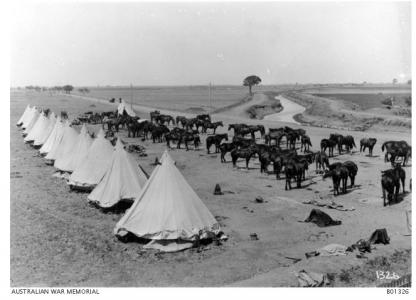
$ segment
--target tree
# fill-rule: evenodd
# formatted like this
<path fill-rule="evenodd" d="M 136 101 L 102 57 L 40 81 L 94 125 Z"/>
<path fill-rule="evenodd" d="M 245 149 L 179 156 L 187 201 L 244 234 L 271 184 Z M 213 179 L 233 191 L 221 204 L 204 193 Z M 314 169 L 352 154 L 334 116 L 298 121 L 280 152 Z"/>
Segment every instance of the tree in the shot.
<path fill-rule="evenodd" d="M 411 79 L 407 81 L 407 84 L 410 85 L 412 84 L 412 80 Z"/>
<path fill-rule="evenodd" d="M 397 84 L 398 81 L 395 77 L 393 80 L 393 84 Z"/>
<path fill-rule="evenodd" d="M 248 86 L 249 88 L 249 92 L 251 96 L 252 94 L 252 86 L 257 85 L 261 82 L 261 80 L 258 76 L 254 75 L 252 75 L 247 77 L 246 77 L 243 82 L 243 86 Z"/>
<path fill-rule="evenodd" d="M 70 92 L 74 89 L 72 85 L 66 85 L 61 88 L 67 93 L 70 94 Z"/>

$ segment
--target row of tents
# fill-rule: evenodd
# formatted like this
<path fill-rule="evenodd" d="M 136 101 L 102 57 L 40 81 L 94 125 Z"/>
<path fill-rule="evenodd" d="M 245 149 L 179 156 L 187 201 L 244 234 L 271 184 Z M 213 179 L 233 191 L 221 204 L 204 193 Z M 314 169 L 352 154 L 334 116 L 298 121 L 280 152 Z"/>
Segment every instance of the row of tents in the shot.
<path fill-rule="evenodd" d="M 125 150 L 123 143 L 119 137 L 114 147 L 106 137 L 102 127 L 95 139 L 91 137 L 84 123 L 79 132 L 75 129 L 67 119 L 63 120 L 53 113 L 48 113 L 28 105 L 17 123 L 23 130 L 24 141 L 33 145 L 47 161 L 64 174 L 69 186 L 75 189 L 92 190 L 87 199 L 103 208 L 111 208 L 123 201 L 129 200 L 134 202 L 116 225 L 114 231 L 117 236 L 124 237 L 130 233 L 138 237 L 150 240 L 144 247 L 158 249 L 162 251 L 177 251 L 192 247 L 195 241 L 206 238 L 218 237 L 221 233 L 219 224 L 177 168 L 169 153 L 165 151 L 149 178 L 131 154 Z"/>

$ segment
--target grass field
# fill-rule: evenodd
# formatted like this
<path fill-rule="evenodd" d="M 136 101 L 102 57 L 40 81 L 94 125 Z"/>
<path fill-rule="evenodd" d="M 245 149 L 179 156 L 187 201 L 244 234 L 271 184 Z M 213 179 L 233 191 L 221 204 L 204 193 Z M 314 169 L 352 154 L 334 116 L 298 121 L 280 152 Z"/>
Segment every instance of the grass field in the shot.
<path fill-rule="evenodd" d="M 332 94 L 323 93 L 319 94 L 312 94 L 316 96 L 328 98 L 334 100 L 341 100 L 359 105 L 363 110 L 379 107 L 382 107 L 382 101 L 388 98 L 393 97 L 396 99 L 395 104 L 398 105 L 406 106 L 405 102 L 405 98 L 411 95 L 410 93 L 372 93 L 374 94 L 366 93 L 340 93 Z"/>
<path fill-rule="evenodd" d="M 104 99 L 118 98 L 122 98 L 129 102 L 131 101 L 135 104 L 139 104 L 159 108 L 167 108 L 182 111 L 198 112 L 196 111 L 206 112 L 210 111 L 209 91 L 208 86 L 191 86 L 187 87 L 134 87 L 131 89 L 128 87 L 110 87 L 90 88 L 90 92 L 88 96 Z M 212 90 L 211 104 L 213 109 L 216 109 L 236 103 L 243 99 L 247 94 L 247 89 L 243 87 L 231 86 L 214 86 Z"/>
<path fill-rule="evenodd" d="M 247 98 L 248 94 L 248 88 L 243 86 L 225 86 L 213 85 L 211 90 L 212 94 L 211 99 L 211 105 L 209 98 L 209 88 L 207 84 L 206 86 L 169 86 L 147 87 L 89 87 L 90 91 L 86 96 L 110 100 L 112 97 L 116 99 L 121 98 L 129 102 L 132 100 L 133 104 L 138 104 L 151 107 L 168 109 L 195 113 L 210 112 L 212 106 L 212 110 L 216 110 L 237 104 Z M 293 85 L 265 86 L 260 85 L 253 88 L 253 92 L 279 91 L 284 90 L 291 89 Z M 72 94 L 80 94 L 76 88 Z"/>

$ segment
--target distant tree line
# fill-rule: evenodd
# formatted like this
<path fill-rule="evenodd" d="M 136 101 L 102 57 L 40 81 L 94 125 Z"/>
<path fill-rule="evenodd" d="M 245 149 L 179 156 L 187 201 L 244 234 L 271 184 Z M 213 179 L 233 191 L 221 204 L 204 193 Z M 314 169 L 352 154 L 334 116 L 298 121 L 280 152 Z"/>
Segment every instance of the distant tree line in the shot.
<path fill-rule="evenodd" d="M 29 90 L 33 90 L 38 92 L 42 91 L 59 92 L 64 92 L 68 94 L 70 94 L 74 89 L 74 87 L 73 86 L 68 84 L 68 85 L 59 86 L 49 87 L 31 86 L 33 85 L 25 86 L 25 89 Z M 90 91 L 88 88 L 84 87 L 80 88 L 78 88 L 77 91 L 83 94 L 91 92 Z"/>

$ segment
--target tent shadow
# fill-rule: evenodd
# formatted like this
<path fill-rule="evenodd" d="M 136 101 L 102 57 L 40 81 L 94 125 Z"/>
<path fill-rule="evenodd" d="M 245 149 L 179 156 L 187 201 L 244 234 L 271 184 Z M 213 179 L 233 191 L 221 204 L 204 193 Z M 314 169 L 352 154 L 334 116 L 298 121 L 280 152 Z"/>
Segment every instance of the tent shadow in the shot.
<path fill-rule="evenodd" d="M 97 208 L 102 212 L 106 214 L 120 214 L 125 213 L 125 211 L 131 207 L 134 202 L 134 201 L 127 199 L 123 199 L 111 207 L 105 208 L 99 206 L 98 203 L 94 202 L 89 202 L 90 204 L 91 205 Z"/>

